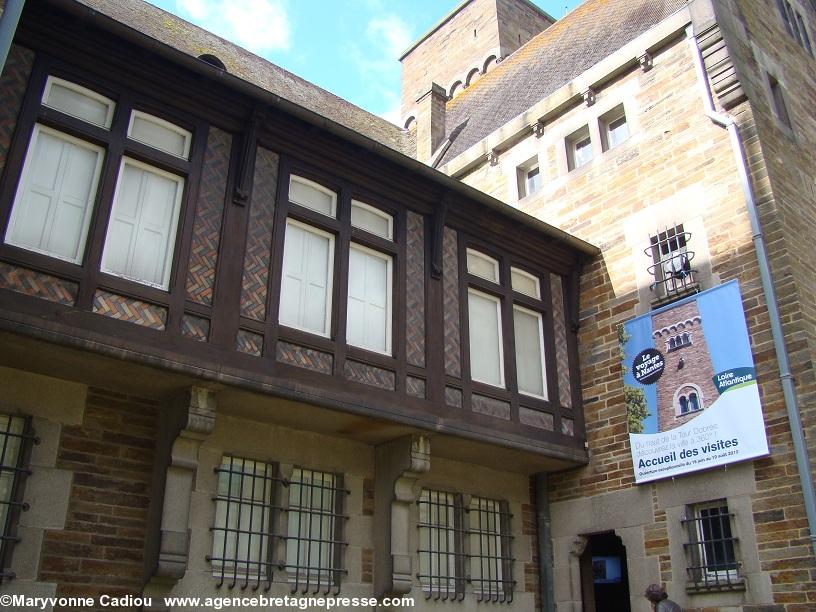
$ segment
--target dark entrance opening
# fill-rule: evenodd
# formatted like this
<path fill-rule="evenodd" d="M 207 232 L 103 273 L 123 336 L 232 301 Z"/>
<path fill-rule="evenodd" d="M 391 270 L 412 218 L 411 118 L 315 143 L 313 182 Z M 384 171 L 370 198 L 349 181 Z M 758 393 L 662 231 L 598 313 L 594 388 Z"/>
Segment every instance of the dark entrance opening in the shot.
<path fill-rule="evenodd" d="M 620 538 L 613 532 L 589 535 L 587 545 L 580 559 L 583 602 L 584 612 L 630 612 L 630 597 L 626 556 L 626 550 Z"/>

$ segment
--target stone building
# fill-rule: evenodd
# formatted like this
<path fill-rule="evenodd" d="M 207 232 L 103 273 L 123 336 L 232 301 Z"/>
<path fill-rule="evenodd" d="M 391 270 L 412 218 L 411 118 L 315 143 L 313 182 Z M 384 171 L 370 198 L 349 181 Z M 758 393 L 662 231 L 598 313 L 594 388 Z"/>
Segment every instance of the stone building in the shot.
<path fill-rule="evenodd" d="M 816 125 L 814 121 L 816 5 L 809 1 L 707 0 L 587 0 L 452 96 L 445 82 L 427 83 L 405 113 L 407 126 L 416 123 L 417 155 L 431 166 L 598 247 L 603 253 L 582 269 L 578 328 L 583 404 L 591 459 L 586 466 L 550 476 L 548 485 L 553 547 L 553 578 L 545 610 L 616 610 L 648 608 L 641 595 L 647 584 L 660 581 L 686 610 L 813 610 L 816 606 L 813 470 L 808 458 L 816 443 L 816 315 L 816 278 L 809 255 L 816 236 Z M 732 279 L 738 280 L 760 386 L 770 456 L 639 486 L 633 480 L 619 348 L 619 326 L 629 319 Z M 629 588 L 615 590 L 592 579 L 592 559 L 616 557 Z M 448 16 L 408 54 L 436 55 L 455 17 Z M 445 57 L 448 70 L 461 73 L 479 64 L 484 51 L 476 45 L 471 56 L 461 49 Z M 464 3 L 453 12 L 476 9 L 477 3 Z M 716 552 L 711 539 L 730 542 Z"/>
<path fill-rule="evenodd" d="M 655 342 L 665 357 L 665 371 L 657 383 L 658 431 L 667 431 L 692 419 L 719 397 L 713 381 L 715 374 L 705 336 L 703 321 L 694 300 L 654 315 L 653 322 Z"/>

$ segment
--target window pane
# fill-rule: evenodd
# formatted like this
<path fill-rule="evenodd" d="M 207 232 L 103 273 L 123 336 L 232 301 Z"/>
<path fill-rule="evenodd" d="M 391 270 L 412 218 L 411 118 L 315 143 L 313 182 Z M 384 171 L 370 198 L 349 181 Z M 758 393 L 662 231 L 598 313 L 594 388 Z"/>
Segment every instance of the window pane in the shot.
<path fill-rule="evenodd" d="M 504 387 L 502 338 L 500 326 L 500 304 L 498 299 L 473 290 L 469 290 L 468 300 L 471 374 L 473 380 L 500 387 Z"/>
<path fill-rule="evenodd" d="M 484 278 L 493 282 L 499 282 L 499 276 L 498 263 L 495 259 L 471 249 L 467 249 L 467 269 L 469 273 Z"/>
<path fill-rule="evenodd" d="M 11 503 L 14 483 L 17 476 L 16 468 L 17 468 L 22 445 L 25 422 L 23 418 L 6 415 L 0 415 L 0 464 L 4 469 L 0 473 L 0 530 L 3 536 L 11 535 L 3 530 L 7 527 L 6 523 Z M 0 547 L 5 548 L 10 544 L 3 542 Z"/>
<path fill-rule="evenodd" d="M 456 562 L 455 505 L 453 494 L 438 491 L 423 489 L 419 502 L 419 540 L 420 582 L 426 590 L 443 594 L 455 592 Z"/>
<path fill-rule="evenodd" d="M 168 288 L 184 179 L 125 157 L 122 162 L 106 238 L 102 263 L 103 271 L 164 289 Z"/>
<path fill-rule="evenodd" d="M 546 398 L 547 397 L 545 381 L 543 353 L 543 332 L 541 315 L 514 305 L 514 332 L 517 370 L 518 386 L 520 392 Z"/>
<path fill-rule="evenodd" d="M 329 216 L 336 217 L 336 194 L 322 186 L 307 179 L 293 175 L 290 177 L 289 196 L 290 201 Z"/>
<path fill-rule="evenodd" d="M 516 268 L 511 268 L 511 285 L 513 290 L 537 299 L 540 299 L 540 289 L 539 280 L 532 275 Z"/>
<path fill-rule="evenodd" d="M 387 214 L 361 202 L 352 200 L 351 221 L 352 226 L 356 227 L 390 240 L 393 238 L 393 229 L 392 231 L 393 220 L 392 216 Z"/>
<path fill-rule="evenodd" d="M 540 185 L 540 170 L 537 166 L 529 170 L 526 174 L 526 195 L 530 195 L 536 192 Z"/>
<path fill-rule="evenodd" d="M 286 554 L 286 564 L 292 580 L 295 574 L 309 576 L 312 581 L 317 580 L 327 584 L 329 580 L 329 570 L 335 569 L 334 561 L 335 519 L 334 515 L 337 496 L 335 475 L 331 474 L 296 468 L 293 472 L 289 489 Z"/>
<path fill-rule="evenodd" d="M 390 353 L 391 325 L 391 258 L 352 244 L 350 250 L 347 325 L 347 340 L 348 344 L 384 353 Z"/>
<path fill-rule="evenodd" d="M 107 128 L 111 125 L 114 107 L 113 101 L 81 86 L 53 77 L 49 77 L 44 92 L 42 103 L 47 106 L 90 123 Z"/>
<path fill-rule="evenodd" d="M 279 320 L 281 324 L 326 336 L 329 336 L 334 240 L 330 235 L 291 220 L 287 220 L 284 250 Z"/>
<path fill-rule="evenodd" d="M 471 508 L 469 513 L 471 581 L 477 594 L 498 596 L 504 593 L 503 574 L 504 554 L 501 535 L 501 505 L 498 501 L 482 498 L 474 497 L 471 503 Z"/>
<path fill-rule="evenodd" d="M 609 147 L 611 148 L 616 146 L 628 138 L 629 134 L 628 127 L 625 116 L 622 116 L 612 121 L 608 125 L 608 137 Z"/>
<path fill-rule="evenodd" d="M 133 111 L 128 132 L 130 138 L 176 156 L 184 158 L 188 158 L 191 136 L 190 132 L 161 119 L 138 111 Z"/>
<path fill-rule="evenodd" d="M 575 142 L 574 149 L 575 167 L 577 168 L 582 166 L 592 160 L 592 149 L 590 137 L 588 137 Z"/>
<path fill-rule="evenodd" d="M 36 124 L 24 164 L 20 183 L 15 198 L 6 239 L 7 243 L 76 263 L 81 262 L 92 209 L 96 194 L 104 152 L 101 148 Z"/>

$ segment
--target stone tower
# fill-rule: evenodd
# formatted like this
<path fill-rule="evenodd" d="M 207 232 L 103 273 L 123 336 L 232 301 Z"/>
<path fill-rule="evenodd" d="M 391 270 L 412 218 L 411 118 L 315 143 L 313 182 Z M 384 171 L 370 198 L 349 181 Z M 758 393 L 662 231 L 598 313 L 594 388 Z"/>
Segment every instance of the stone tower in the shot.
<path fill-rule="evenodd" d="M 527 0 L 465 0 L 410 47 L 400 59 L 402 66 L 402 87 L 401 110 L 403 119 L 416 118 L 415 106 L 418 100 L 430 91 L 433 83 L 439 85 L 448 97 L 454 96 L 500 61 L 553 23 L 555 19 Z"/>
<path fill-rule="evenodd" d="M 670 430 L 692 419 L 717 399 L 719 395 L 713 382 L 714 372 L 703 330 L 702 319 L 695 300 L 652 316 L 654 346 L 665 356 L 665 371 L 657 383 L 658 431 Z"/>

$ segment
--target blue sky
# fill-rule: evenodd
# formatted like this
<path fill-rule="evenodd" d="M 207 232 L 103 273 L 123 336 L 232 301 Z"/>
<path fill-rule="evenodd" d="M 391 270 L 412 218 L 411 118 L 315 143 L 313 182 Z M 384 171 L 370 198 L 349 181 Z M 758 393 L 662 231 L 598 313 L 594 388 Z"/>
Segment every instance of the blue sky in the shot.
<path fill-rule="evenodd" d="M 149 0 L 154 4 L 219 35 L 380 116 L 399 122 L 400 65 L 398 60 L 400 53 L 462 1 L 460 0 Z M 555 18 L 559 18 L 579 4 L 581 0 L 532 0 Z"/>

